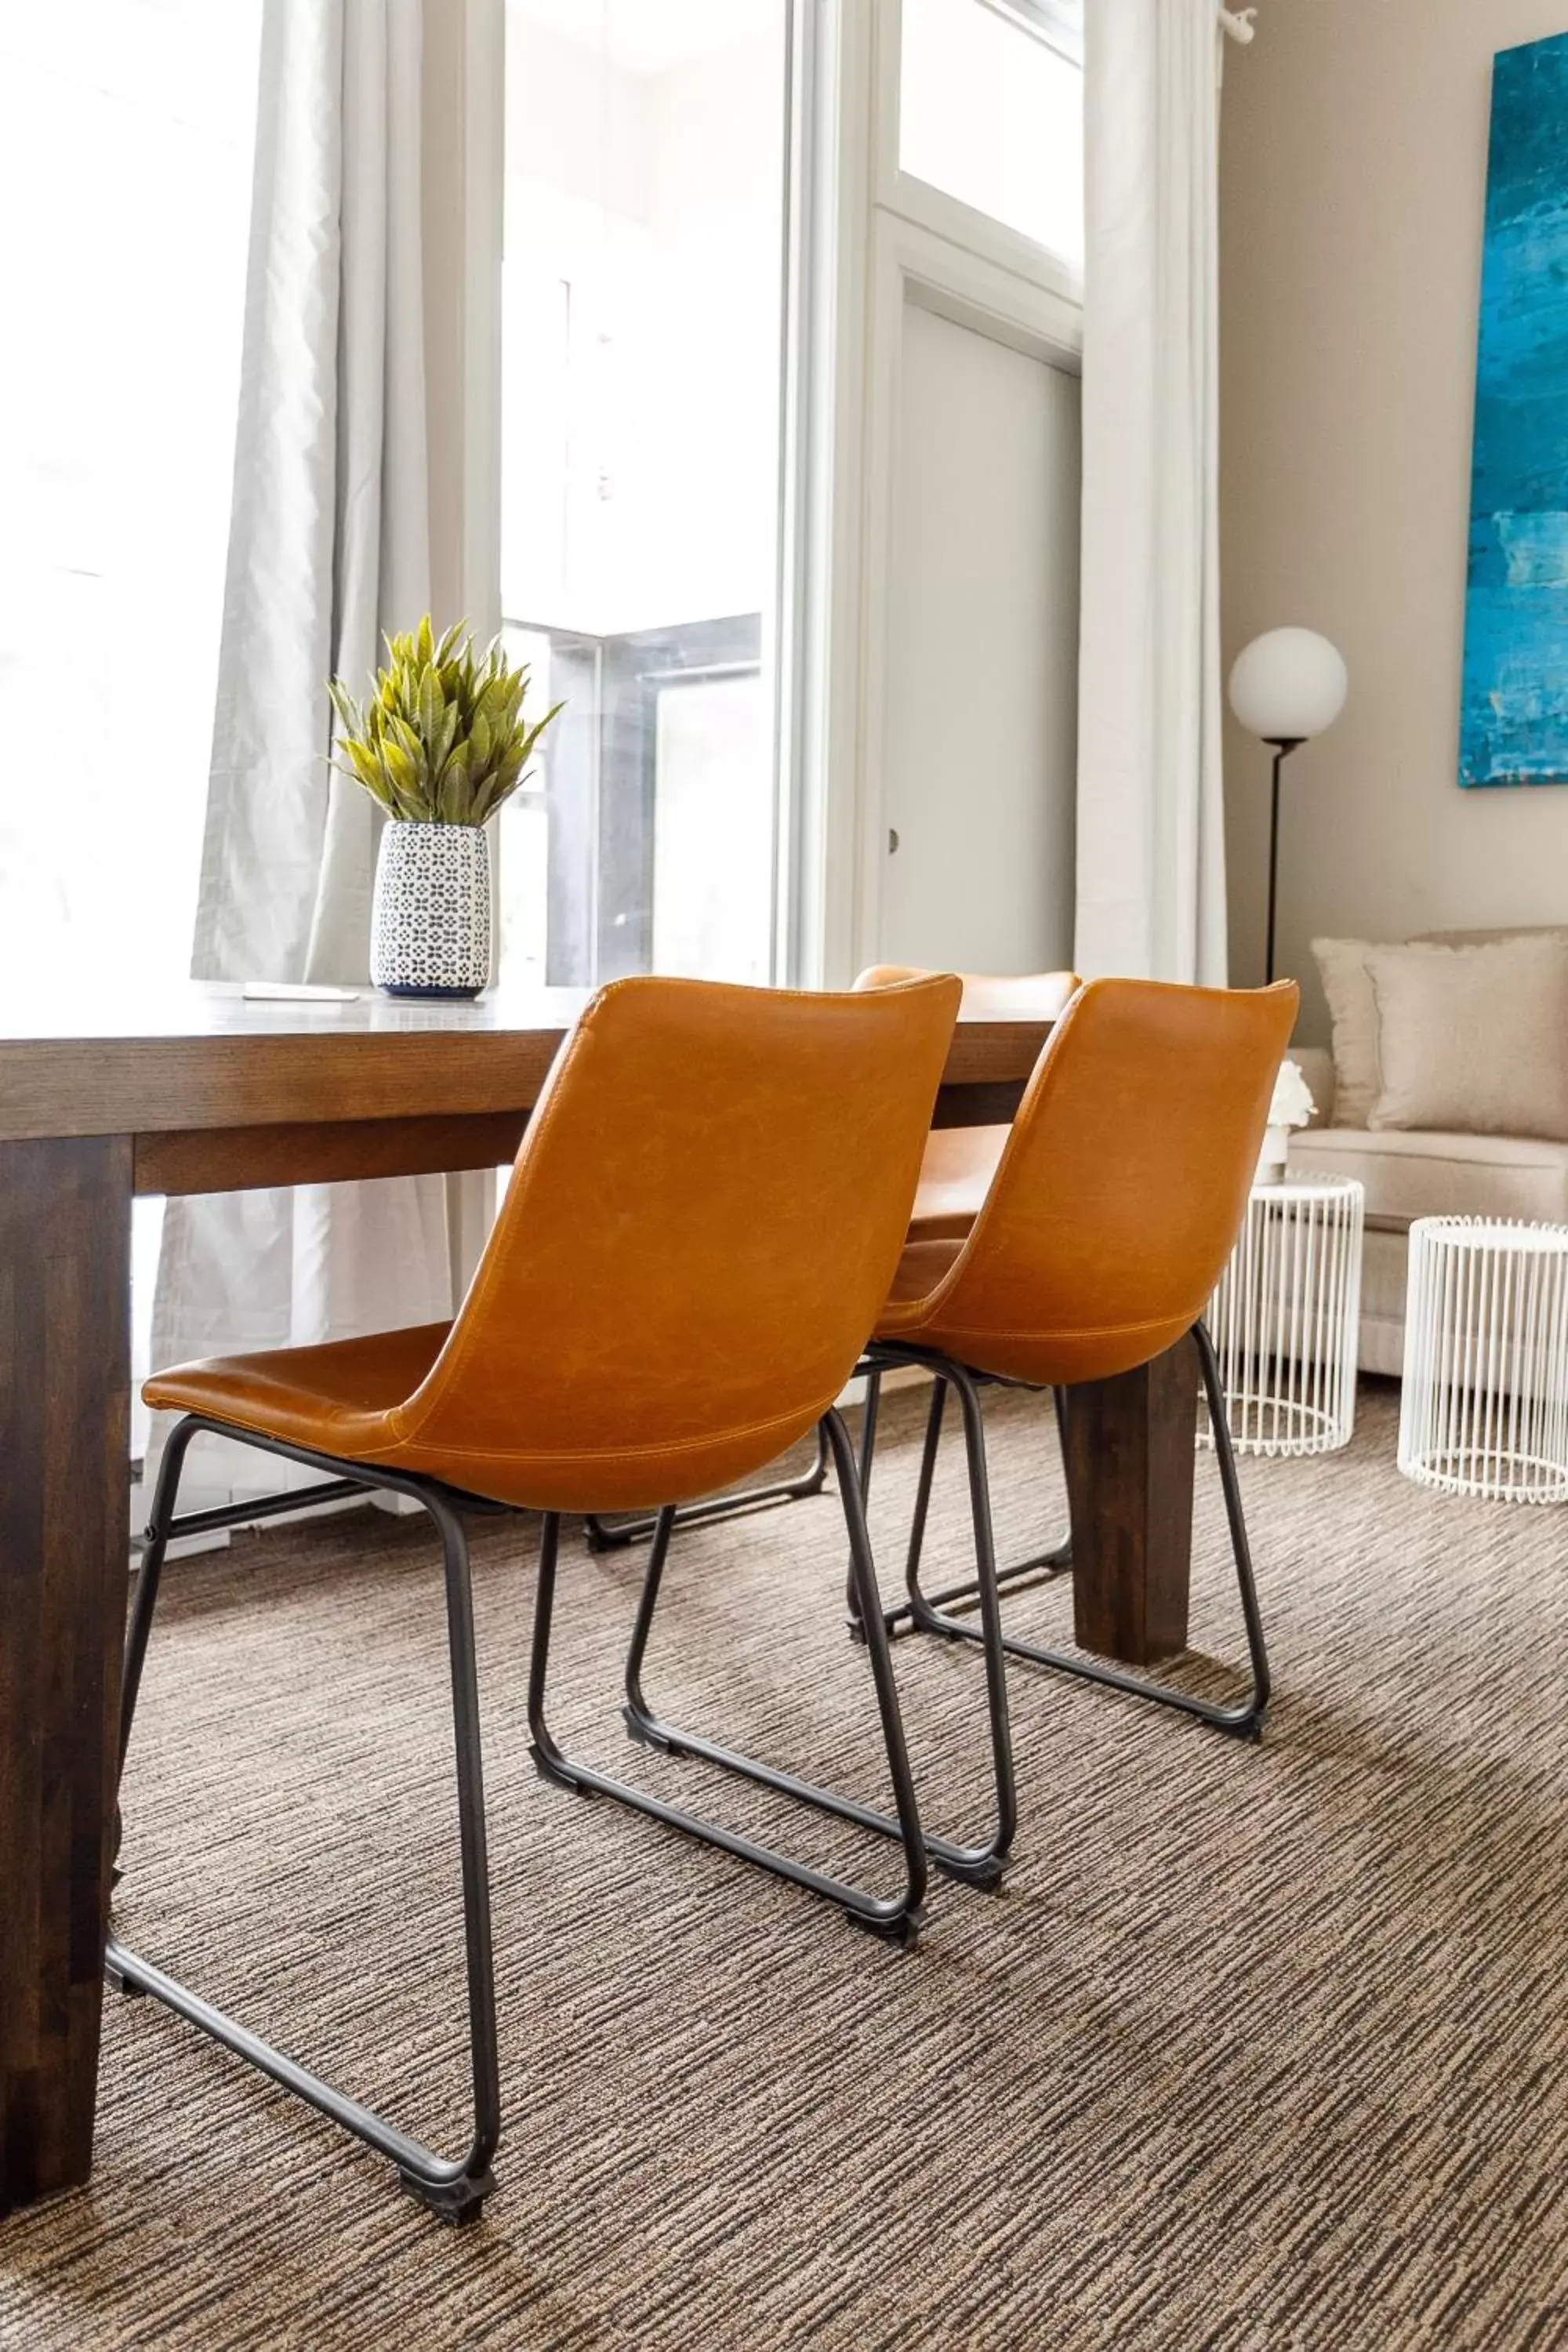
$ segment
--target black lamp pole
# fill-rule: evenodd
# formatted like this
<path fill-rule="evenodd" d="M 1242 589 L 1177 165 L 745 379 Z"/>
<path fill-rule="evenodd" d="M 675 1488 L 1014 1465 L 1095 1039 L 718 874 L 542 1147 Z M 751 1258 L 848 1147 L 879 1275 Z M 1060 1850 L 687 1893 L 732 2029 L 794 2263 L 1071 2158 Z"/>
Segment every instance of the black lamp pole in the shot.
<path fill-rule="evenodd" d="M 1301 737 L 1265 738 L 1273 749 L 1269 864 L 1266 956 L 1266 984 L 1272 983 L 1275 974 L 1276 907 L 1280 777 L 1283 761 L 1307 738 Z"/>

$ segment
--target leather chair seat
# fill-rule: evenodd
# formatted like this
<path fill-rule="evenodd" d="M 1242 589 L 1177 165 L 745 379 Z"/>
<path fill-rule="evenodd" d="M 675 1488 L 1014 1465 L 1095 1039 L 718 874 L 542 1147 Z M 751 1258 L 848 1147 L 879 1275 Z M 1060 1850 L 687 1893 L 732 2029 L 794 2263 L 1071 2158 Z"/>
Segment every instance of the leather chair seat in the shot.
<path fill-rule="evenodd" d="M 878 1337 L 889 1337 L 915 1324 L 926 1314 L 930 1300 L 959 1257 L 963 1245 L 961 1238 L 911 1240 L 905 1247 L 878 1326 Z"/>
<path fill-rule="evenodd" d="M 423 1405 L 452 1325 L 438 1323 L 342 1341 L 194 1362 L 153 1377 L 142 1391 L 150 1407 L 191 1412 L 331 1458 L 435 1478 L 456 1489 L 518 1507 L 580 1513 L 601 1509 L 636 1509 L 706 1496 L 773 1458 L 807 1433 L 832 1402 L 832 1393 L 813 1394 L 772 1416 L 690 1433 L 649 1417 L 646 1443 L 626 1442 L 614 1451 L 573 1446 L 559 1427 L 541 1429 L 523 1398 L 514 1424 L 469 1436 L 447 1431 L 432 1443 Z"/>
<path fill-rule="evenodd" d="M 943 1295 L 961 1244 L 913 1244 L 907 1249 L 874 1339 L 931 1350 L 982 1371 L 1038 1387 L 1066 1387 L 1110 1378 L 1151 1360 L 1181 1339 L 1196 1320 L 1204 1301 L 1184 1305 L 1176 1315 L 1120 1323 L 1087 1332 L 1068 1324 L 1026 1330 L 997 1328 L 989 1321 L 968 1321 L 955 1300 L 952 1313 Z M 927 1253 L 946 1245 L 954 1255 L 941 1266 Z"/>
<path fill-rule="evenodd" d="M 1006 1124 L 990 1127 L 933 1129 L 927 1144 L 910 1231 L 911 1242 L 964 1239 L 981 1209 L 1001 1158 L 1009 1130 Z"/>
<path fill-rule="evenodd" d="M 152 1409 L 198 1413 L 281 1442 L 347 1460 L 385 1462 L 400 1443 L 394 1417 L 427 1376 L 452 1326 L 445 1322 L 401 1328 L 352 1339 L 194 1362 L 153 1376 L 144 1386 L 144 1400 Z"/>

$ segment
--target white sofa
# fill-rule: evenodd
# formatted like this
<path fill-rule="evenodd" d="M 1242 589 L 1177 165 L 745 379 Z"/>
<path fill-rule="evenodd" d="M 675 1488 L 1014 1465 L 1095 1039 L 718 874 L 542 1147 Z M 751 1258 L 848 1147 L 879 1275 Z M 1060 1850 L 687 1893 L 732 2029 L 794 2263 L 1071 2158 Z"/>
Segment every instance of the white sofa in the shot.
<path fill-rule="evenodd" d="M 1355 1176 L 1364 1185 L 1366 1223 L 1359 1356 L 1363 1370 L 1398 1375 L 1402 1368 L 1408 1226 L 1424 1215 L 1465 1214 L 1568 1223 L 1568 1143 L 1494 1135 L 1373 1129 L 1335 1125 L 1333 1059 L 1325 1049 L 1292 1047 L 1291 1057 L 1300 1066 L 1319 1110 L 1312 1124 L 1291 1136 L 1288 1171 L 1304 1179 L 1329 1174 Z M 1455 944 L 1495 939 L 1499 933 L 1428 934 L 1435 942 Z"/>

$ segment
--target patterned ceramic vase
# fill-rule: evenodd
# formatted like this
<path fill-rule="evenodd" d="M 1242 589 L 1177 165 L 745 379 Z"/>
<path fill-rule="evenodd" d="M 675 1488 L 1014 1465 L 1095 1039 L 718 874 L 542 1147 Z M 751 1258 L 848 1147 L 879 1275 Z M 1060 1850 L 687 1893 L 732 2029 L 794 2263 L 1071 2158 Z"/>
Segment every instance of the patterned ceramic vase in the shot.
<path fill-rule="evenodd" d="M 450 998 L 473 997 L 489 982 L 491 924 L 488 839 L 483 827 L 452 824 L 388 822 L 382 830 L 373 908 L 371 976 L 375 984 L 396 996 Z"/>

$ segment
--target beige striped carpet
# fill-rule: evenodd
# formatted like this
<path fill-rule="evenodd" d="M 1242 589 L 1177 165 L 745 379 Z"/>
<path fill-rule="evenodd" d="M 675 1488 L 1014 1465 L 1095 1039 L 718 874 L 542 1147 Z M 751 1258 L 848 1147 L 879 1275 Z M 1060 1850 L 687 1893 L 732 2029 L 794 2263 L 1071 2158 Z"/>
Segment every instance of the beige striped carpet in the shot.
<path fill-rule="evenodd" d="M 1568 2344 L 1567 1517 L 1429 1497 L 1395 1476 L 1391 1393 L 1372 1391 L 1348 1454 L 1243 1469 L 1281 1691 L 1264 1746 L 1245 1748 L 1088 1688 L 1019 1670 L 1013 1692 L 1026 1819 L 1007 1891 L 991 1899 L 935 1882 L 928 1933 L 912 1956 L 879 1946 L 807 1899 L 622 1811 L 542 1786 L 527 1759 L 523 1706 L 533 1526 L 480 1524 L 476 1552 L 509 2121 L 497 2195 L 478 2229 L 452 2233 L 398 2196 L 387 2170 L 147 2002 L 110 2002 L 93 2186 L 0 2230 L 0 2343 L 10 2352 L 258 2347 L 765 2352 L 796 2347 L 991 2352 L 1553 2347 Z M 363 2095 L 454 2147 L 461 2135 L 459 1958 L 438 1580 L 421 1526 L 367 1514 L 256 1538 L 173 1570 L 127 1796 L 125 1932 Z M 679 1542 L 648 1680 L 668 1712 L 878 1795 L 864 1656 L 840 1635 L 837 1507 L 827 1498 Z M 856 1841 L 624 1741 L 613 1708 L 635 1565 L 590 1558 L 571 1537 L 560 1629 L 560 1725 L 605 1759 L 710 1795 L 734 1821 L 781 1823 L 801 1852 L 854 1859 Z M 973 1652 L 906 1642 L 897 1654 L 930 1815 L 963 1830 L 984 1809 L 979 1663 Z M 1061 1510 L 1048 1416 L 1007 1400 L 993 1411 L 1004 1546 L 1035 1545 Z M 1214 1464 L 1200 1461 L 1198 1645 L 1236 1652 Z M 887 1581 L 912 1476 L 920 1399 L 893 1403 L 875 1512 Z M 935 1531 L 938 1559 L 961 1561 L 965 1516 L 953 1461 Z M 1061 1588 L 1013 1604 L 1021 1622 L 1062 1622 Z"/>

